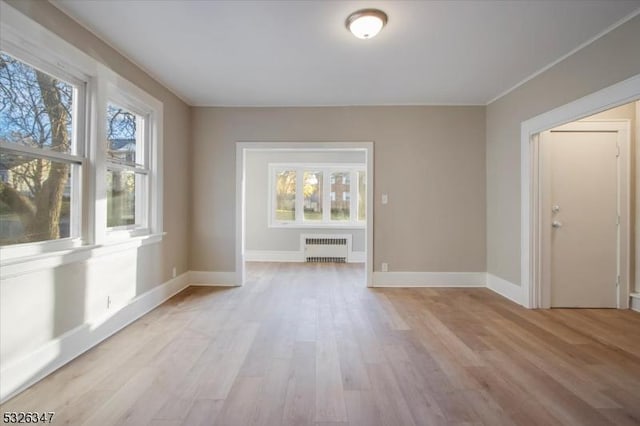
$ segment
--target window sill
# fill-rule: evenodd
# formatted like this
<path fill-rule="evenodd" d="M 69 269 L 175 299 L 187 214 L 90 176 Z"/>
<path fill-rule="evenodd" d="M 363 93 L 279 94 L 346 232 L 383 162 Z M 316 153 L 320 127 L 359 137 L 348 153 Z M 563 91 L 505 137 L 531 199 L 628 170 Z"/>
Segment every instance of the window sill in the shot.
<path fill-rule="evenodd" d="M 105 240 L 105 245 L 116 244 L 126 242 L 136 238 L 143 238 L 150 237 L 151 235 L 149 228 L 135 227 L 123 227 L 121 228 L 108 228 L 106 233 Z"/>
<path fill-rule="evenodd" d="M 76 247 L 66 250 L 61 250 L 27 256 L 10 258 L 0 262 L 0 280 L 2 280 L 41 270 L 53 268 L 63 265 L 76 262 L 80 262 L 129 249 L 133 249 L 144 246 L 161 242 L 166 233 L 151 234 L 117 240 L 111 240 L 103 244 L 97 245 L 87 245 Z"/>

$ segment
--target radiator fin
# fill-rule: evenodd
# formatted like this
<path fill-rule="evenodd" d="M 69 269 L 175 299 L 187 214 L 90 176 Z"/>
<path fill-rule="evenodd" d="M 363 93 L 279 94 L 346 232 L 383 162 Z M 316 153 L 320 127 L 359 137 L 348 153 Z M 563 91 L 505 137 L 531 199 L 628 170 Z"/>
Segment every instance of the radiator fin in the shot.
<path fill-rule="evenodd" d="M 309 263 L 346 263 L 346 258 L 344 257 L 306 257 L 306 262 Z"/>
<path fill-rule="evenodd" d="M 348 242 L 348 238 L 337 236 L 332 236 L 328 237 L 304 237 L 305 246 L 304 249 L 306 262 L 315 263 L 346 263 L 349 245 Z"/>
<path fill-rule="evenodd" d="M 347 246 L 347 238 L 306 238 L 305 241 L 306 245 L 342 245 Z"/>

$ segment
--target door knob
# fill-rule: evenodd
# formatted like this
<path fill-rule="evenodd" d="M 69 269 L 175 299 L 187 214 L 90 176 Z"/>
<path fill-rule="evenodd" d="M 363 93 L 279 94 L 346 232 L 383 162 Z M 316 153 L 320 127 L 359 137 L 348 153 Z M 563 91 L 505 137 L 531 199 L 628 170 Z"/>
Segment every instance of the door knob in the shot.
<path fill-rule="evenodd" d="M 552 227 L 555 228 L 560 228 L 562 227 L 562 223 L 559 221 L 553 221 L 552 223 Z"/>
<path fill-rule="evenodd" d="M 554 205 L 552 208 L 552 212 L 555 213 L 559 212 L 560 210 L 560 206 L 558 205 Z"/>

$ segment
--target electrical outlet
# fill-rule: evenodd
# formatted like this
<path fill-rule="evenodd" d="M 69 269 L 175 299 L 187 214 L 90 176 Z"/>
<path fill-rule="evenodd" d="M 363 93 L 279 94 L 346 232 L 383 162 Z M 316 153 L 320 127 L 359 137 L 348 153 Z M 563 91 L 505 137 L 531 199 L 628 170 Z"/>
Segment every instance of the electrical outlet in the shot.
<path fill-rule="evenodd" d="M 383 262 L 381 265 L 381 271 L 384 272 L 388 272 L 388 263 Z"/>
<path fill-rule="evenodd" d="M 175 278 L 176 276 L 176 269 L 175 265 L 172 269 L 172 278 Z"/>
<path fill-rule="evenodd" d="M 382 193 L 381 199 L 381 203 L 384 205 L 388 204 L 388 194 L 384 193 L 383 195 Z"/>

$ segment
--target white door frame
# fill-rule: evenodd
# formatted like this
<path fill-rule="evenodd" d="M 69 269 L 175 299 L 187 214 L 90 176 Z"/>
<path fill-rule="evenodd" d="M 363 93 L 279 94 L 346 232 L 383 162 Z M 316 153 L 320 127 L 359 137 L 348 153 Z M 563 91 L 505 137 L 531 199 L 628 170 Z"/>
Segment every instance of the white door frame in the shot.
<path fill-rule="evenodd" d="M 244 284 L 245 272 L 244 268 L 246 219 L 245 210 L 245 168 L 247 151 L 281 150 L 314 151 L 322 150 L 341 151 L 347 151 L 360 150 L 365 152 L 365 161 L 367 173 L 367 205 L 365 241 L 366 252 L 365 271 L 365 278 L 367 287 L 372 287 L 373 267 L 373 237 L 374 197 L 374 142 L 236 142 L 236 285 L 240 286 Z"/>
<path fill-rule="evenodd" d="M 636 178 L 635 187 L 636 191 L 635 220 L 635 234 L 636 238 L 635 243 L 635 291 L 640 290 L 640 148 L 640 101 L 635 102 L 636 110 L 636 128 L 631 131 L 635 131 L 635 154 L 636 152 L 635 173 Z"/>
<path fill-rule="evenodd" d="M 543 131 L 640 99 L 640 73 L 633 77 L 567 104 L 522 122 L 520 143 L 521 147 L 521 283 L 524 297 L 523 304 L 530 308 L 541 308 L 540 251 L 540 223 L 539 146 L 538 134 Z M 627 297 L 626 304 L 630 303 Z"/>
<path fill-rule="evenodd" d="M 616 132 L 619 151 L 617 162 L 617 210 L 620 217 L 620 222 L 617 231 L 617 256 L 616 265 L 618 280 L 616 299 L 618 308 L 629 309 L 630 265 L 631 218 L 630 191 L 630 120 L 625 119 L 595 120 L 576 121 L 551 129 L 551 131 L 570 132 Z M 538 207 L 539 205 L 538 217 L 540 218 L 539 237 L 535 237 L 540 243 L 540 264 L 535 266 L 539 268 L 540 286 L 539 308 L 551 308 L 551 277 L 550 273 L 551 257 L 551 210 L 542 208 L 551 204 L 551 190 L 549 155 L 549 147 L 545 140 L 545 135 L 548 131 L 540 132 L 538 179 L 540 189 Z M 613 286 L 615 278 L 613 276 L 611 284 Z"/>

